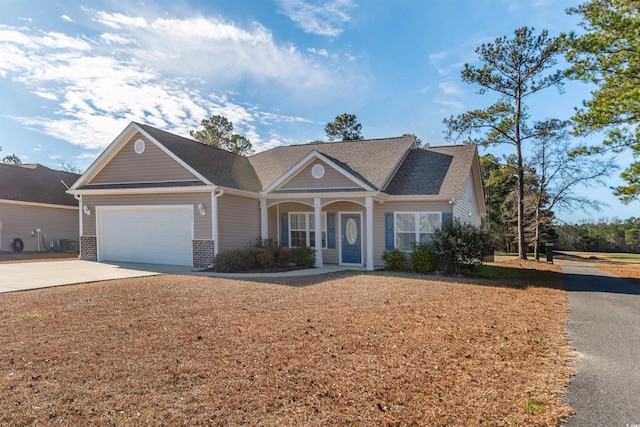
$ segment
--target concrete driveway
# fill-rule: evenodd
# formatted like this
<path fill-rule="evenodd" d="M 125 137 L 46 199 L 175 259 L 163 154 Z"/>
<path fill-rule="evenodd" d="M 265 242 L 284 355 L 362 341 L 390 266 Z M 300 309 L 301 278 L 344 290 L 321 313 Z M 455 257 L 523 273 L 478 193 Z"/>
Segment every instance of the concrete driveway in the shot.
<path fill-rule="evenodd" d="M 565 402 L 575 410 L 575 414 L 564 425 L 570 427 L 577 426 L 640 426 L 640 366 L 638 359 L 640 352 L 640 287 L 598 269 L 590 263 L 578 262 L 558 262 L 562 269 L 569 302 L 569 321 L 567 327 L 571 345 L 575 348 L 578 357 L 575 363 L 576 374 L 571 380 Z"/>
<path fill-rule="evenodd" d="M 35 262 L 7 263 L 0 264 L 0 293 L 41 288 L 46 287 L 65 285 L 108 280 L 148 276 L 170 273 L 175 274 L 189 274 L 192 269 L 188 267 L 122 263 L 105 263 L 77 260 L 63 261 Z"/>

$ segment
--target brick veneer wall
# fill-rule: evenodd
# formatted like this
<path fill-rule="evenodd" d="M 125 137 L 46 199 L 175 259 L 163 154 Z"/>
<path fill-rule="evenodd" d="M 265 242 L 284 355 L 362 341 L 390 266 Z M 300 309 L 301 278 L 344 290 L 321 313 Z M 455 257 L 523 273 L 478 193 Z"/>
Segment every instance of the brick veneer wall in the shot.
<path fill-rule="evenodd" d="M 80 236 L 80 259 L 84 260 L 93 261 L 97 261 L 97 251 L 96 236 Z"/>
<path fill-rule="evenodd" d="M 205 268 L 212 264 L 213 264 L 214 254 L 214 244 L 213 240 L 193 240 L 193 259 L 194 267 Z"/>

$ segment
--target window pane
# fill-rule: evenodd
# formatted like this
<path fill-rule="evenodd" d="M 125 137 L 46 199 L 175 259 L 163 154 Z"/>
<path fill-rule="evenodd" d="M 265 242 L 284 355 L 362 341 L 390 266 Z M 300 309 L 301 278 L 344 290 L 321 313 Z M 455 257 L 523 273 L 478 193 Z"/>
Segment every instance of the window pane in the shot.
<path fill-rule="evenodd" d="M 309 216 L 309 221 L 308 225 L 309 229 L 313 230 L 315 227 L 315 214 L 313 213 L 311 213 L 307 216 Z"/>
<path fill-rule="evenodd" d="M 408 232 L 412 231 L 415 232 L 415 214 L 396 214 L 395 219 L 396 219 L 395 224 L 395 230 L 398 232 Z"/>
<path fill-rule="evenodd" d="M 322 246 L 323 248 L 327 248 L 327 235 L 326 231 L 324 231 L 321 233 L 322 241 Z"/>
<path fill-rule="evenodd" d="M 290 246 L 293 247 L 299 247 L 305 245 L 306 245 L 306 232 L 304 231 L 291 231 L 291 241 Z"/>
<path fill-rule="evenodd" d="M 315 248 L 315 233 L 314 231 L 310 231 L 310 240 L 309 247 Z"/>
<path fill-rule="evenodd" d="M 293 213 L 291 214 L 290 215 L 290 229 L 293 230 L 305 230 L 306 226 L 305 221 L 305 214 L 303 213 Z"/>
<path fill-rule="evenodd" d="M 420 233 L 420 243 L 424 243 L 429 244 L 432 242 L 433 237 L 433 233 Z"/>
<path fill-rule="evenodd" d="M 427 214 L 420 214 L 420 233 L 434 233 L 439 226 L 439 215 L 434 213 Z"/>
<path fill-rule="evenodd" d="M 413 250 L 416 242 L 416 236 L 414 232 L 410 233 L 396 233 L 396 244 L 397 248 L 403 251 L 408 251 Z"/>

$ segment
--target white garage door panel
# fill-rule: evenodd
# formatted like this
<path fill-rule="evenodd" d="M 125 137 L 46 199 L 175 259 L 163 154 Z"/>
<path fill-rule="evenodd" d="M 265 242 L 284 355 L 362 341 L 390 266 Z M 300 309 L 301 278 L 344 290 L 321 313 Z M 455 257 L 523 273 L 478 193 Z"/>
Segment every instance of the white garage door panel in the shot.
<path fill-rule="evenodd" d="M 110 261 L 133 262 L 192 266 L 193 211 L 191 206 L 182 207 L 101 207 L 97 213 L 98 227 L 98 260 L 103 261 Z"/>

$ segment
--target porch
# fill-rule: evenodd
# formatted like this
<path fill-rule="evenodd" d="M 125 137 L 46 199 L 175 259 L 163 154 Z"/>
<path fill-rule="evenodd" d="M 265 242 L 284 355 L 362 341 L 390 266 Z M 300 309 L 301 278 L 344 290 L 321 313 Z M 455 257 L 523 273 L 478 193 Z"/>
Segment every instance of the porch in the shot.
<path fill-rule="evenodd" d="M 321 268 L 327 265 L 336 265 L 341 267 L 362 268 L 371 271 L 375 267 L 374 250 L 374 199 L 371 195 L 366 197 L 334 198 L 311 197 L 303 198 L 284 197 L 260 200 L 261 238 L 277 240 L 283 247 L 296 247 L 305 245 L 315 249 L 316 268 Z"/>

